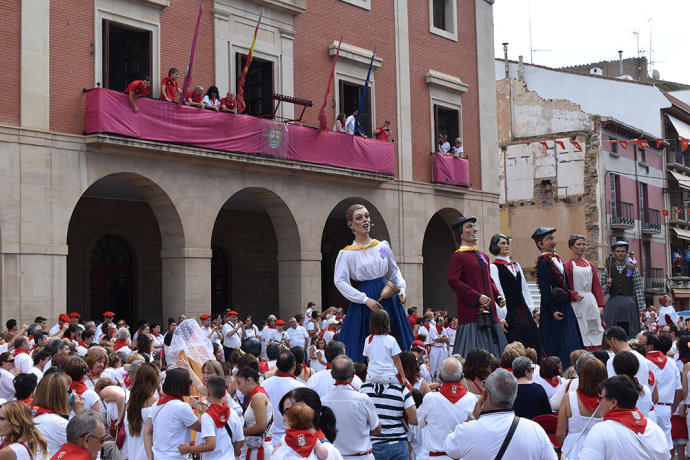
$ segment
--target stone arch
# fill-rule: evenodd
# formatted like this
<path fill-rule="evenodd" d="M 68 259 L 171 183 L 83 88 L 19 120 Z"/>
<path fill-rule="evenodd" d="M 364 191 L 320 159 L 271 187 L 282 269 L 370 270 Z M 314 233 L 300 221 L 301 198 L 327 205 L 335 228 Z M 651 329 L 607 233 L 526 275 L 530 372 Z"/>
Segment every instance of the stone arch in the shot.
<path fill-rule="evenodd" d="M 422 269 L 423 283 L 423 304 L 425 308 L 448 311 L 451 315 L 455 315 L 456 296 L 447 284 L 447 274 L 449 261 L 453 252 L 458 246 L 451 229 L 452 223 L 463 214 L 453 208 L 443 208 L 433 214 L 427 224 L 423 239 L 422 247 L 423 265 Z"/>
<path fill-rule="evenodd" d="M 368 200 L 360 197 L 348 197 L 337 203 L 331 210 L 324 224 L 321 243 L 321 288 L 323 309 L 331 306 L 346 307 L 349 303 L 336 288 L 333 282 L 334 267 L 337 256 L 341 249 L 353 241 L 353 235 L 346 225 L 345 214 L 348 207 L 354 204 L 363 204 L 370 213 L 372 225 L 370 233 L 371 237 L 380 240 L 386 240 L 390 243 L 390 234 L 383 215 L 375 205 Z"/>
<path fill-rule="evenodd" d="M 276 305 L 282 317 L 299 311 L 302 302 L 301 257 L 301 243 L 299 230 L 294 216 L 284 200 L 273 191 L 262 187 L 248 187 L 237 191 L 224 202 L 215 219 L 211 239 L 211 247 L 219 246 L 224 248 L 232 263 L 230 276 L 232 289 L 230 297 L 233 303 L 245 313 L 251 311 L 261 318 L 276 311 Z"/>

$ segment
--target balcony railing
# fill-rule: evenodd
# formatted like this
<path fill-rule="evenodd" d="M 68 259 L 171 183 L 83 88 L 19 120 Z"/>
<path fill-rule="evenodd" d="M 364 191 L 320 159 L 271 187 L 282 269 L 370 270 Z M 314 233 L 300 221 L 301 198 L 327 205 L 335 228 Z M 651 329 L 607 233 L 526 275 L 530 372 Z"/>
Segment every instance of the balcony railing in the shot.
<path fill-rule="evenodd" d="M 611 211 L 611 228 L 630 228 L 634 227 L 634 207 L 632 203 L 618 201 L 612 202 Z"/>
<path fill-rule="evenodd" d="M 672 141 L 670 146 L 667 149 L 667 164 L 674 164 L 682 166 L 690 167 L 690 151 L 686 152 L 683 152 L 678 141 L 674 142 Z"/>
<path fill-rule="evenodd" d="M 317 164 L 387 175 L 392 178 L 395 172 L 395 150 L 392 142 L 365 138 L 293 124 L 239 114 L 223 113 L 175 104 L 148 98 L 137 98 L 138 113 L 134 113 L 126 94 L 101 88 L 97 88 L 86 92 L 86 119 L 85 134 L 106 133 L 138 139 L 207 148 L 239 154 L 250 154 L 305 163 Z"/>
<path fill-rule="evenodd" d="M 642 214 L 642 230 L 646 233 L 659 233 L 661 230 L 661 214 L 659 210 L 655 209 L 648 208 L 644 208 Z"/>
<path fill-rule="evenodd" d="M 469 163 L 467 159 L 452 155 L 437 153 L 432 153 L 432 182 L 437 183 L 441 183 L 465 187 L 470 187 L 469 167 Z"/>
<path fill-rule="evenodd" d="M 663 275 L 663 268 L 648 268 L 645 279 L 645 290 L 657 291 L 665 289 L 665 279 Z"/>
<path fill-rule="evenodd" d="M 675 221 L 680 222 L 689 222 L 689 215 L 685 206 L 679 206 L 675 205 L 677 206 L 672 206 L 671 211 L 669 218 L 671 222 Z"/>

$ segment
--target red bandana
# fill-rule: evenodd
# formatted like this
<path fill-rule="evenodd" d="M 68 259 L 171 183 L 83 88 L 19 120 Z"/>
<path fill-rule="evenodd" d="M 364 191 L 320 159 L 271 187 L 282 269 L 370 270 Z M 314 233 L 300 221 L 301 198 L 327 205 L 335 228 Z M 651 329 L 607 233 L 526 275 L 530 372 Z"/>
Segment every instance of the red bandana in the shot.
<path fill-rule="evenodd" d="M 294 379 L 296 379 L 295 375 L 289 373 L 277 372 L 275 374 L 276 377 L 286 377 Z"/>
<path fill-rule="evenodd" d="M 78 341 L 78 346 L 80 346 L 84 348 L 88 349 L 88 346 L 82 341 Z"/>
<path fill-rule="evenodd" d="M 88 388 L 83 382 L 79 381 L 72 381 L 70 384 L 70 388 L 76 391 L 78 395 L 82 395 Z"/>
<path fill-rule="evenodd" d="M 60 448 L 51 458 L 51 460 L 60 460 L 64 459 L 75 460 L 91 460 L 91 455 L 89 451 L 78 445 L 71 443 L 64 443 Z"/>
<path fill-rule="evenodd" d="M 325 434 L 319 429 L 320 430 L 317 430 L 315 434 L 318 440 L 320 441 L 325 438 Z"/>
<path fill-rule="evenodd" d="M 156 337 L 160 337 L 160 334 L 154 333 L 151 334 Z"/>
<path fill-rule="evenodd" d="M 443 383 L 440 388 L 439 391 L 444 397 L 454 404 L 459 400 L 465 395 L 467 390 L 460 384 L 456 382 L 449 382 L 447 383 Z"/>
<path fill-rule="evenodd" d="M 171 395 L 166 394 L 161 397 L 157 403 L 158 406 L 162 405 L 170 401 L 175 400 L 181 401 L 184 402 L 184 401 L 183 397 L 172 395 Z"/>
<path fill-rule="evenodd" d="M 114 350 L 116 351 L 123 347 L 127 346 L 127 344 L 125 340 L 116 339 L 114 346 Z"/>
<path fill-rule="evenodd" d="M 662 370 L 665 366 L 667 361 L 667 357 L 659 351 L 650 351 L 644 356 Z"/>
<path fill-rule="evenodd" d="M 46 413 L 53 414 L 55 414 L 55 412 L 49 409 L 39 406 L 35 406 L 35 405 L 30 407 L 32 417 L 36 417 Z"/>
<path fill-rule="evenodd" d="M 652 388 L 655 386 L 655 378 L 654 373 L 650 370 L 647 371 L 649 372 L 648 385 L 651 389 Z"/>
<path fill-rule="evenodd" d="M 332 369 L 332 363 L 327 363 L 326 368 L 328 370 Z"/>
<path fill-rule="evenodd" d="M 134 382 L 130 380 L 129 380 L 128 376 L 124 378 L 124 382 L 123 383 L 125 384 L 126 388 L 130 388 L 133 384 Z"/>
<path fill-rule="evenodd" d="M 385 333 L 379 332 L 372 332 L 369 336 L 367 340 L 368 340 L 368 343 L 371 343 L 373 339 L 374 336 L 379 335 L 386 335 Z"/>
<path fill-rule="evenodd" d="M 594 412 L 599 404 L 598 396 L 596 395 L 592 396 L 584 394 L 578 388 L 577 393 L 580 400 L 583 404 L 589 411 Z"/>
<path fill-rule="evenodd" d="M 285 440 L 286 444 L 303 458 L 309 457 L 313 450 L 315 445 L 318 441 L 316 435 L 307 430 L 300 430 L 286 429 Z"/>
<path fill-rule="evenodd" d="M 437 324 L 436 327 L 436 329 L 439 335 L 442 334 L 443 330 L 443 327 L 442 327 Z"/>
<path fill-rule="evenodd" d="M 259 371 L 265 374 L 266 373 L 269 371 L 269 367 L 267 362 L 264 361 L 259 363 Z"/>
<path fill-rule="evenodd" d="M 352 383 L 342 382 L 336 382 L 335 381 L 334 386 L 347 386 L 351 387 L 351 388 L 356 390 L 353 385 L 350 384 Z"/>
<path fill-rule="evenodd" d="M 554 388 L 555 388 L 561 383 L 558 377 L 559 376 L 555 376 L 551 379 L 544 379 L 548 384 Z"/>
<path fill-rule="evenodd" d="M 27 354 L 28 356 L 28 352 L 22 349 L 15 349 L 14 355 L 15 357 L 20 354 Z"/>
<path fill-rule="evenodd" d="M 638 409 L 619 409 L 621 408 L 611 410 L 603 417 L 605 421 L 608 420 L 612 420 L 620 423 L 638 434 L 644 433 L 648 421 Z"/>
<path fill-rule="evenodd" d="M 217 428 L 221 428 L 228 422 L 230 413 L 230 409 L 227 405 L 223 404 L 211 404 L 205 412 L 212 418 Z"/>
<path fill-rule="evenodd" d="M 507 266 L 512 266 L 513 264 L 512 262 L 506 261 L 502 259 L 495 259 L 493 263 L 495 264 L 499 264 Z"/>
<path fill-rule="evenodd" d="M 28 398 L 17 400 L 21 402 L 22 402 L 28 406 L 30 409 L 31 407 L 32 400 L 33 398 L 31 397 L 26 397 Z"/>
<path fill-rule="evenodd" d="M 244 407 L 245 411 L 249 404 L 254 395 L 258 393 L 262 393 L 268 396 L 264 388 L 258 385 L 252 390 L 252 391 L 249 396 L 246 400 Z"/>

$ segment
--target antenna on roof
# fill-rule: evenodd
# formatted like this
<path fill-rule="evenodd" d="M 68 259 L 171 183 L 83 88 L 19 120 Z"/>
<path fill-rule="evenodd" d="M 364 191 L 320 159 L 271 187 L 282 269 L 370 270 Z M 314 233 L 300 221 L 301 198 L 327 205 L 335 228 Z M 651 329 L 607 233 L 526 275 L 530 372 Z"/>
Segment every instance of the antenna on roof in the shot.
<path fill-rule="evenodd" d="M 529 36 L 530 58 L 530 64 L 534 64 L 533 57 L 533 52 L 550 52 L 550 49 L 534 49 L 532 43 L 532 39 L 531 16 L 531 2 L 528 0 L 528 22 Z"/>

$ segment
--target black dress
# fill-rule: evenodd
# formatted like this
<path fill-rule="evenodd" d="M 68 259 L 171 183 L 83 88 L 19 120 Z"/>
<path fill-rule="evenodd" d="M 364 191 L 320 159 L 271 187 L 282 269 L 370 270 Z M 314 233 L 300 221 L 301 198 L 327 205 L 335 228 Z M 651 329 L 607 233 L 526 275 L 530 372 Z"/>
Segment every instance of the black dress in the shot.
<path fill-rule="evenodd" d="M 517 396 L 514 402 L 513 408 L 516 416 L 532 419 L 540 415 L 552 413 L 550 403 L 546 393 L 543 387 L 536 383 L 531 383 L 527 384 L 518 384 L 518 389 Z"/>
<path fill-rule="evenodd" d="M 506 336 L 508 343 L 516 341 L 520 342 L 526 347 L 534 348 L 537 352 L 539 359 L 545 357 L 542 348 L 538 327 L 525 301 L 522 291 L 522 272 L 516 269 L 516 276 L 507 268 L 505 264 L 493 262 L 497 269 L 500 282 L 506 301 L 506 308 L 507 312 L 505 321 L 508 325 L 508 330 Z"/>

